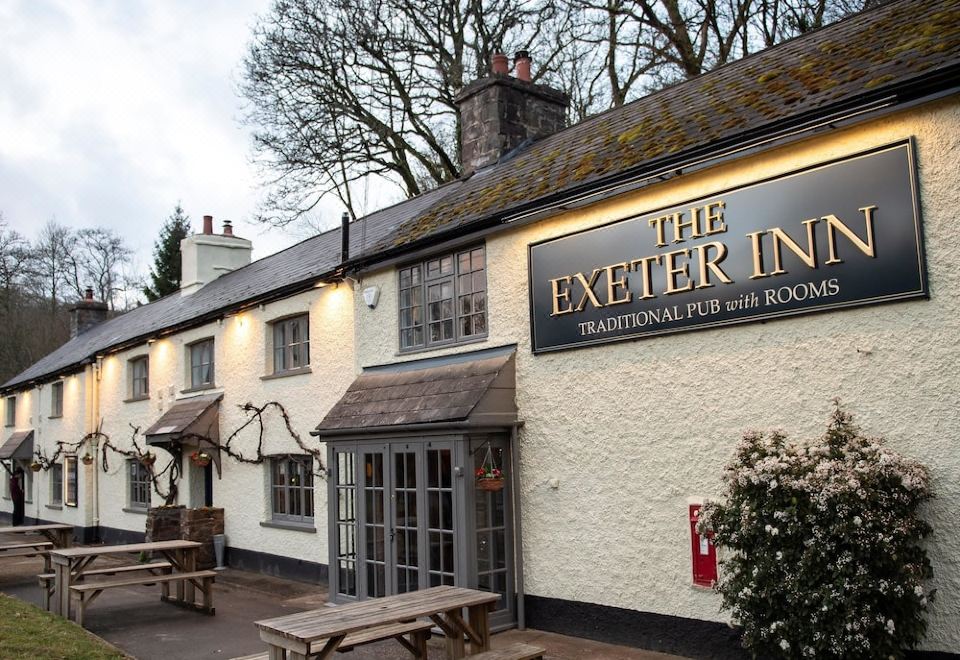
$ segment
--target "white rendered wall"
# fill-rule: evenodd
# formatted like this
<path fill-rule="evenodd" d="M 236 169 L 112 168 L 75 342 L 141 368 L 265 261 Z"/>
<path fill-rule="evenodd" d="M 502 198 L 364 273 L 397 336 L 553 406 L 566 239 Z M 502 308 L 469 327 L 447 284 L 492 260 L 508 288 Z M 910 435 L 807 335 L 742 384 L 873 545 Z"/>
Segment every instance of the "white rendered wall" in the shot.
<path fill-rule="evenodd" d="M 17 393 L 17 419 L 16 430 L 34 430 L 34 448 L 50 459 L 54 457 L 59 442 L 76 443 L 85 435 L 88 400 L 86 382 L 89 374 L 85 371 L 63 378 L 63 415 L 57 418 L 50 417 L 51 408 L 52 384 L 47 383 L 35 388 Z M 90 493 L 91 468 L 79 463 L 77 506 L 73 507 L 62 504 L 54 504 L 52 500 L 51 473 L 45 470 L 32 474 L 32 501 L 26 502 L 25 513 L 27 517 L 70 524 L 80 527 L 90 526 L 92 514 L 90 507 L 83 506 Z M 12 503 L 6 496 L 0 500 L 0 511 L 12 513 Z M 59 457 L 58 462 L 63 463 L 63 456 L 71 452 L 73 448 L 69 447 Z M 4 496 L 9 492 L 6 486 L 7 477 L 4 470 Z M 6 428 L 4 439 L 15 429 Z"/>
<path fill-rule="evenodd" d="M 938 497 L 924 512 L 937 531 L 928 544 L 939 598 L 932 606 L 926 649 L 960 649 L 960 561 L 954 537 L 956 503 L 960 500 L 960 296 L 960 239 L 955 211 L 960 205 L 957 155 L 960 151 L 960 110 L 952 99 L 651 187 L 645 191 L 488 238 L 489 339 L 483 343 L 405 356 L 397 355 L 396 271 L 392 268 L 366 275 L 359 287 L 381 286 L 379 307 L 371 311 L 356 297 L 359 366 L 517 343 L 517 399 L 524 426 L 520 435 L 523 544 L 527 593 L 697 619 L 725 620 L 715 593 L 692 586 L 687 503 L 720 494 L 722 469 L 744 430 L 781 428 L 796 438 L 821 435 L 835 396 L 841 398 L 868 434 L 885 436 L 894 448 L 929 465 Z M 931 298 L 667 336 L 533 356 L 530 350 L 526 246 L 530 243 L 678 203 L 909 137 L 917 138 L 920 188 Z"/>
<path fill-rule="evenodd" d="M 258 407 L 273 400 L 285 407 L 295 429 L 307 446 L 324 450 L 310 432 L 351 383 L 354 374 L 352 296 L 349 285 L 330 285 L 252 310 L 127 351 L 107 357 L 103 360 L 100 409 L 104 431 L 113 443 L 128 449 L 131 445 L 131 424 L 144 431 L 177 401 L 189 395 L 181 392 L 188 386 L 187 345 L 208 336 L 215 339 L 215 388 L 198 394 L 223 393 L 220 411 L 220 433 L 222 442 L 248 418 L 238 407 L 249 402 Z M 326 482 L 316 478 L 314 497 L 315 509 L 315 533 L 264 527 L 259 523 L 270 520 L 268 493 L 268 464 L 248 465 L 223 456 L 223 478 L 213 482 L 214 506 L 225 508 L 225 529 L 229 546 L 327 564 Z M 267 350 L 272 338 L 268 321 L 300 313 L 310 313 L 311 372 L 275 379 L 261 379 L 268 374 Z M 143 532 L 145 514 L 125 511 L 129 499 L 123 457 L 108 453 L 109 474 L 100 474 L 100 525 Z M 264 454 L 304 453 L 288 433 L 276 409 L 265 413 Z M 149 353 L 150 399 L 142 401 L 127 401 L 129 389 L 128 360 Z M 231 447 L 250 457 L 255 457 L 259 430 L 255 423 L 233 441 Z M 188 504 L 189 477 L 180 481 L 178 503 Z M 171 458 L 161 450 L 153 450 L 159 455 L 155 468 L 160 471 Z M 154 493 L 153 506 L 163 501 Z M 192 466 L 184 459 L 185 473 Z M 143 447 L 142 434 L 136 440 Z"/>

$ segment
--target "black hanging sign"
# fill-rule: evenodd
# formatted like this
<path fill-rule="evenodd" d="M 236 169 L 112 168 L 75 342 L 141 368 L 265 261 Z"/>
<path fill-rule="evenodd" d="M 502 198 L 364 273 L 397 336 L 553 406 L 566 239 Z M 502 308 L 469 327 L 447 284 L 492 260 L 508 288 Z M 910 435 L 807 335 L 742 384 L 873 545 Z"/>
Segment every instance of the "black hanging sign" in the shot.
<path fill-rule="evenodd" d="M 906 141 L 771 179 L 529 246 L 529 268 L 532 344 L 534 353 L 838 308 L 928 296 L 912 141 Z"/>

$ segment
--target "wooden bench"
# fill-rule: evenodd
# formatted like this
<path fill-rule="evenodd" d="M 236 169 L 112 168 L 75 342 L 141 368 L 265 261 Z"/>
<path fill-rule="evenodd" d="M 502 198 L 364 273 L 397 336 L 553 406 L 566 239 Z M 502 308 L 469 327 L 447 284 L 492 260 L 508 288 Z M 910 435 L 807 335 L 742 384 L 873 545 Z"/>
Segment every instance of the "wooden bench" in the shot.
<path fill-rule="evenodd" d="M 339 652 L 351 651 L 355 647 L 390 639 L 395 639 L 409 651 L 414 657 L 426 660 L 427 656 L 427 641 L 431 635 L 431 630 L 435 625 L 429 621 L 412 621 L 376 626 L 349 634 L 343 640 L 337 650 Z M 270 660 L 267 652 L 233 659 L 234 660 Z M 410 635 L 409 641 L 403 636 Z"/>
<path fill-rule="evenodd" d="M 50 572 L 50 566 L 49 551 L 54 545 L 48 541 L 37 541 L 39 542 L 11 544 L 0 546 L 0 558 L 17 557 L 32 557 L 39 556 L 43 558 L 44 562 L 44 572 Z"/>
<path fill-rule="evenodd" d="M 215 571 L 197 571 L 185 573 L 173 573 L 120 579 L 79 584 L 70 586 L 71 595 L 78 601 L 74 619 L 77 624 L 82 626 L 85 608 L 91 604 L 103 590 L 111 588 L 159 584 L 162 588 L 162 599 L 174 603 L 180 602 L 169 599 L 169 583 L 187 580 L 203 593 L 203 604 L 200 610 L 213 615 L 215 611 L 212 600 L 212 584 L 217 576 Z"/>
<path fill-rule="evenodd" d="M 481 653 L 468 656 L 468 660 L 541 660 L 546 650 L 528 644 L 517 642 L 505 647 L 488 651 Z"/>
<path fill-rule="evenodd" d="M 84 571 L 77 579 L 82 579 L 88 576 L 102 575 L 111 576 L 118 574 L 137 571 L 149 571 L 155 575 L 154 571 L 158 571 L 162 574 L 168 574 L 172 569 L 172 565 L 168 562 L 154 562 L 139 564 L 118 566 L 114 567 Z M 50 611 L 50 602 L 54 589 L 55 574 L 50 572 L 37 575 L 42 592 L 43 604 L 44 609 Z M 145 583 L 146 587 L 152 583 Z"/>

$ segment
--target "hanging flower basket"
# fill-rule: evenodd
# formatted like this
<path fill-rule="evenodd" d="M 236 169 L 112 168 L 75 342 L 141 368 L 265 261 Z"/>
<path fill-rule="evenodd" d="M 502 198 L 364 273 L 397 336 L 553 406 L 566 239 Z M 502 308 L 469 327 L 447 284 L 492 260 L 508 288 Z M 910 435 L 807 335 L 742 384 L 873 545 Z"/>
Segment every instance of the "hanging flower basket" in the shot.
<path fill-rule="evenodd" d="M 144 454 L 140 457 L 140 461 L 145 467 L 150 467 L 156 462 L 156 457 L 153 453 L 149 452 Z"/>
<path fill-rule="evenodd" d="M 193 452 L 190 456 L 192 462 L 199 467 L 204 468 L 208 466 L 212 460 L 211 456 L 207 453 L 203 451 L 197 451 Z"/>
<path fill-rule="evenodd" d="M 42 465 L 38 462 L 35 461 L 30 464 L 30 469 L 34 472 L 38 472 L 42 469 Z"/>
<path fill-rule="evenodd" d="M 86 453 L 82 456 L 81 461 L 82 461 L 84 465 L 91 465 L 94 461 L 94 460 L 93 456 L 88 453 Z"/>
<path fill-rule="evenodd" d="M 496 465 L 489 442 L 483 464 L 475 472 L 477 488 L 480 490 L 495 492 L 502 490 L 505 484 L 505 480 L 502 470 Z"/>

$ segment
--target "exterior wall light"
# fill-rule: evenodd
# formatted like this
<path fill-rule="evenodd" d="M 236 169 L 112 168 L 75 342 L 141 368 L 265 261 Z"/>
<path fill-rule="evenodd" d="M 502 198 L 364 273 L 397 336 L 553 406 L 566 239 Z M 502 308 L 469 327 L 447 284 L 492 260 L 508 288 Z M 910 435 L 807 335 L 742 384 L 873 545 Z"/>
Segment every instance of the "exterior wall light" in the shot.
<path fill-rule="evenodd" d="M 369 308 L 374 309 L 378 303 L 380 292 L 380 288 L 377 286 L 371 286 L 363 289 L 362 293 L 364 301 Z"/>

